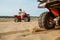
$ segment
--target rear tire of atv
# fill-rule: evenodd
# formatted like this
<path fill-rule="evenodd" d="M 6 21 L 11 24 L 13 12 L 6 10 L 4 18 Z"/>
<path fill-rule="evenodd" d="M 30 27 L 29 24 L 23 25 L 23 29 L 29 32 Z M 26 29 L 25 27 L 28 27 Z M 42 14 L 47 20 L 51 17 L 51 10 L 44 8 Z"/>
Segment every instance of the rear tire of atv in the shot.
<path fill-rule="evenodd" d="M 39 17 L 38 22 L 40 28 L 43 28 L 42 23 L 42 16 L 46 13 L 42 13 Z"/>
<path fill-rule="evenodd" d="M 24 19 L 25 22 L 30 22 L 30 15 L 28 13 L 27 15 Z"/>
<path fill-rule="evenodd" d="M 53 18 L 54 20 L 54 17 L 51 13 L 47 12 L 45 12 L 41 14 L 39 18 L 38 23 L 40 28 L 44 28 L 48 30 L 48 29 L 52 29 L 55 28 L 55 24 Z"/>
<path fill-rule="evenodd" d="M 15 22 L 21 22 L 21 19 L 15 18 Z"/>
<path fill-rule="evenodd" d="M 30 22 L 30 17 L 25 17 L 24 20 L 26 22 Z"/>

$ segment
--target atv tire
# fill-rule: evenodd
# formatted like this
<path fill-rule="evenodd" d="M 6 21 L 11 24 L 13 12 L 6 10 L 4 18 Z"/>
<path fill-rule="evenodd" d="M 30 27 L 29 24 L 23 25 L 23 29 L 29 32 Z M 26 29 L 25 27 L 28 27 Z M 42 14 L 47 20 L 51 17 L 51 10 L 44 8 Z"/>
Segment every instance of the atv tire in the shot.
<path fill-rule="evenodd" d="M 24 19 L 25 22 L 30 22 L 30 15 L 28 13 L 27 15 Z"/>
<path fill-rule="evenodd" d="M 54 17 L 52 13 L 48 12 L 45 12 L 41 14 L 39 18 L 38 23 L 40 28 L 44 28 L 48 30 L 48 29 L 52 29 L 55 28 L 55 24 L 53 18 L 54 20 Z"/>
<path fill-rule="evenodd" d="M 15 18 L 15 22 L 21 22 L 21 19 Z"/>
<path fill-rule="evenodd" d="M 26 22 L 30 22 L 30 18 L 29 17 L 25 17 L 24 20 Z"/>

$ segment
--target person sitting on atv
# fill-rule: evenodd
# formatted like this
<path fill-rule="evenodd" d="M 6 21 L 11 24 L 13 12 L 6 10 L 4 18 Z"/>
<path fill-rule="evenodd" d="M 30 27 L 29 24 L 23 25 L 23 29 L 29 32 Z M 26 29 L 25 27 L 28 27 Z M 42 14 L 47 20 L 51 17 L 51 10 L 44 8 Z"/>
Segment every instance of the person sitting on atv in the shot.
<path fill-rule="evenodd" d="M 18 15 L 21 16 L 22 19 L 22 16 L 25 12 L 22 11 L 22 9 L 19 9 Z"/>
<path fill-rule="evenodd" d="M 22 9 L 19 9 L 18 14 L 20 17 L 22 13 Z"/>
<path fill-rule="evenodd" d="M 24 11 L 22 13 L 22 9 L 19 9 L 18 14 L 19 15 L 15 15 L 15 22 L 21 22 L 23 20 L 26 22 L 30 22 L 30 15 L 28 14 Z"/>

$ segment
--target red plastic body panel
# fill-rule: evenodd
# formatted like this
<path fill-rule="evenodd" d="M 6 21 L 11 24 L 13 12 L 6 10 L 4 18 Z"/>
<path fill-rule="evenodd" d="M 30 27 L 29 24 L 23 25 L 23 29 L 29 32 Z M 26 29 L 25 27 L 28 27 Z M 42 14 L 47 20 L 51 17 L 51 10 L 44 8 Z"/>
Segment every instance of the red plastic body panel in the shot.
<path fill-rule="evenodd" d="M 55 9 L 49 9 L 51 13 L 52 12 L 53 15 L 55 16 L 59 16 L 59 10 Z"/>
<path fill-rule="evenodd" d="M 16 18 L 22 19 L 28 15 L 25 13 L 24 14 L 20 16 L 21 15 L 16 15 L 15 14 Z"/>
<path fill-rule="evenodd" d="M 16 15 L 16 19 L 17 18 L 21 19 L 21 16 Z"/>
<path fill-rule="evenodd" d="M 22 18 L 26 17 L 27 15 L 25 12 L 22 16 Z"/>

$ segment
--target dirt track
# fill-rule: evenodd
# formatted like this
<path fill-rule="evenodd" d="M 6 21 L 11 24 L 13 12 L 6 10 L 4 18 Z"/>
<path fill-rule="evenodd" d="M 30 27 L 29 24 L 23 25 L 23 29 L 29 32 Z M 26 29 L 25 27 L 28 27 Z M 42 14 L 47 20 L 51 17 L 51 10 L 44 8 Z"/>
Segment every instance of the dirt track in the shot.
<path fill-rule="evenodd" d="M 34 20 L 30 22 L 20 22 L 22 23 L 18 22 L 0 22 L 0 40 L 60 40 L 60 29 L 56 28 L 57 29 L 47 30 L 39 30 L 39 32 L 36 32 L 32 33 L 28 30 L 34 27 L 37 27 L 38 29 L 38 21 L 36 20 Z"/>

